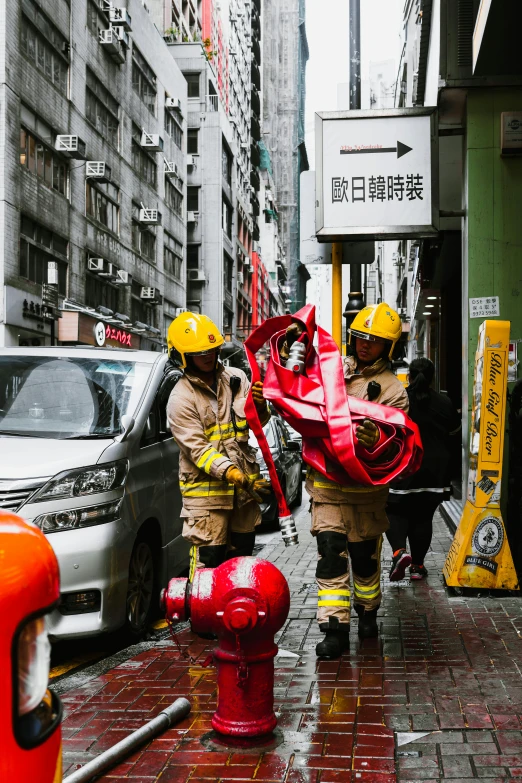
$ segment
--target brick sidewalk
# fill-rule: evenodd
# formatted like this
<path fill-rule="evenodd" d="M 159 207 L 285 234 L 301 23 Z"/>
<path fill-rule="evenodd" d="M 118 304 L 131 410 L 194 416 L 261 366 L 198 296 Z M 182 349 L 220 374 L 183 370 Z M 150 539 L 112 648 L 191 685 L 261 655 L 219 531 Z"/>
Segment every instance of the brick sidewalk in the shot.
<path fill-rule="evenodd" d="M 282 543 L 266 546 L 261 555 L 275 563 L 288 577 L 292 595 L 291 613 L 278 641 L 280 648 L 300 656 L 276 658 L 276 704 L 284 742 L 272 751 L 211 752 L 201 746 L 200 737 L 210 730 L 210 719 L 216 704 L 215 671 L 183 662 L 171 642 L 162 641 L 62 697 L 67 714 L 64 723 L 64 775 L 115 743 L 155 715 L 178 696 L 187 696 L 193 704 L 190 716 L 100 779 L 107 783 L 117 781 L 180 783 L 208 780 L 219 781 L 255 780 L 288 783 L 411 783 L 451 779 L 454 783 L 485 778 L 490 783 L 522 778 L 522 602 L 520 598 L 453 597 L 444 589 L 440 572 L 451 539 L 439 516 L 432 547 L 426 562 L 430 575 L 427 583 L 384 583 L 384 600 L 380 612 L 381 639 L 359 643 L 354 619 L 351 650 L 338 661 L 317 661 L 313 650 L 320 636 L 315 621 L 315 544 L 308 532 L 309 515 L 303 511 L 298 519 L 301 541 L 298 548 L 285 549 Z M 210 648 L 186 630 L 179 636 L 194 658 L 203 662 Z"/>

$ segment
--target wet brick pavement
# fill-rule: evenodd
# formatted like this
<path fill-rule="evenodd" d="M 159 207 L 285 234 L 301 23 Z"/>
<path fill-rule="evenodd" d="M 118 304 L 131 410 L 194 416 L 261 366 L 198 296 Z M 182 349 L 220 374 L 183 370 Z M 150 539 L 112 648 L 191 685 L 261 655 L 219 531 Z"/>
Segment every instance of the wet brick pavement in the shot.
<path fill-rule="evenodd" d="M 201 745 L 201 737 L 210 730 L 210 719 L 216 704 L 215 670 L 181 660 L 172 642 L 162 641 L 105 673 L 62 695 L 67 716 L 63 724 L 64 775 L 112 745 L 151 718 L 178 696 L 187 696 L 193 704 L 190 716 L 101 778 L 106 783 L 117 781 L 180 783 L 209 780 L 226 782 L 239 780 L 280 781 L 284 783 L 402 783 L 485 780 L 492 783 L 522 778 L 522 598 L 453 597 L 444 588 L 440 571 L 451 537 L 439 517 L 432 548 L 426 561 L 430 574 L 427 583 L 388 583 L 385 577 L 383 604 L 380 611 L 381 639 L 358 643 L 355 618 L 351 650 L 338 661 L 317 661 L 313 650 L 320 635 L 314 620 L 316 597 L 314 585 L 315 545 L 308 533 L 309 515 L 305 511 L 299 515 L 300 547 L 285 549 L 281 542 L 269 544 L 261 554 L 282 569 L 289 581 L 292 594 L 291 614 L 278 640 L 281 649 L 299 656 L 276 658 L 275 696 L 283 742 L 275 750 L 210 751 Z M 180 634 L 181 643 L 199 663 L 204 661 L 210 648 L 186 630 Z"/>

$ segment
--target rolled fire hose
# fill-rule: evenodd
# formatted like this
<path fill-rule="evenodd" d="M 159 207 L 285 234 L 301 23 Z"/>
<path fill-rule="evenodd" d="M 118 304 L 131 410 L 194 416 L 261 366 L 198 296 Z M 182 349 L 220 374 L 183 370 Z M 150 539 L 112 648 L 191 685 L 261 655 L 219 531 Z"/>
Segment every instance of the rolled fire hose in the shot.
<path fill-rule="evenodd" d="M 329 480 L 347 487 L 357 485 L 375 486 L 386 485 L 393 480 L 413 473 L 420 466 L 423 450 L 417 425 L 401 410 L 346 395 L 343 367 L 339 350 L 329 334 L 315 323 L 315 306 L 307 305 L 297 313 L 269 319 L 254 331 L 245 342 L 246 353 L 256 381 L 260 377 L 254 354 L 268 341 L 270 346 L 270 358 L 263 386 L 265 398 L 271 402 L 280 414 L 303 438 L 303 457 L 305 462 Z M 294 322 L 300 323 L 303 331 L 299 342 L 306 343 L 306 351 L 303 359 L 299 359 L 294 367 L 281 363 L 280 353 L 287 327 Z M 354 431 L 368 417 L 379 429 L 379 438 L 374 448 L 368 449 L 358 442 Z M 317 351 L 313 346 L 317 337 Z M 304 373 L 300 368 L 304 361 Z"/>
<path fill-rule="evenodd" d="M 191 709 L 191 703 L 186 698 L 178 698 L 175 702 L 162 711 L 158 716 L 98 756 L 70 775 L 63 779 L 63 783 L 84 783 L 117 764 L 146 742 L 152 739 L 188 715 Z"/>
<path fill-rule="evenodd" d="M 245 415 L 249 426 L 254 433 L 264 458 L 269 474 L 273 491 L 276 497 L 278 508 L 279 524 L 285 546 L 293 546 L 298 544 L 298 536 L 294 518 L 288 507 L 285 496 L 280 483 L 273 457 L 261 424 L 258 411 L 253 400 L 250 392 L 245 403 Z M 250 349 L 249 343 L 255 332 L 245 341 L 244 345 L 251 372 L 251 384 L 262 380 L 255 356 L 255 352 L 260 348 Z"/>

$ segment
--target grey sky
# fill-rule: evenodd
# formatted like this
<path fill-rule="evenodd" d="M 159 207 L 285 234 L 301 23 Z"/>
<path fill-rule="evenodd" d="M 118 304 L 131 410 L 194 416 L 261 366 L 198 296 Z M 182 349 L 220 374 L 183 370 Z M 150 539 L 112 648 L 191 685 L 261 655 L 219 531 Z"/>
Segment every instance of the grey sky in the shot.
<path fill-rule="evenodd" d="M 349 0 L 306 0 L 306 25 L 310 56 L 307 66 L 306 83 L 306 142 L 311 168 L 314 164 L 314 113 L 318 111 L 336 110 L 337 106 L 337 84 L 349 81 Z M 402 15 L 405 0 L 361 0 L 361 34 L 362 78 L 365 78 L 369 62 L 394 58 L 398 62 L 400 51 L 400 38 Z"/>

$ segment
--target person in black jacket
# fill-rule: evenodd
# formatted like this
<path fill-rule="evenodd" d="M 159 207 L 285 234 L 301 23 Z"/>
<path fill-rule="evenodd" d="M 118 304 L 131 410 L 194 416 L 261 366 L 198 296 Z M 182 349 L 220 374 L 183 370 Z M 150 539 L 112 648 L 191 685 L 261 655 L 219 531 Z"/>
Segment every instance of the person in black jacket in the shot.
<path fill-rule="evenodd" d="M 431 543 L 433 516 L 439 504 L 450 496 L 449 470 L 452 449 L 458 445 L 456 437 L 461 427 L 461 418 L 448 396 L 434 391 L 431 387 L 434 375 L 434 365 L 429 359 L 421 358 L 412 361 L 409 367 L 409 385 L 406 389 L 410 402 L 409 414 L 419 427 L 424 449 L 423 459 L 420 469 L 410 477 L 392 484 L 387 507 L 387 515 L 391 525 L 386 535 L 394 553 L 389 581 L 398 581 L 404 578 L 406 568 L 410 565 L 410 580 L 423 580 L 428 574 L 424 564 L 424 559 Z M 405 550 L 408 539 L 411 555 Z"/>

